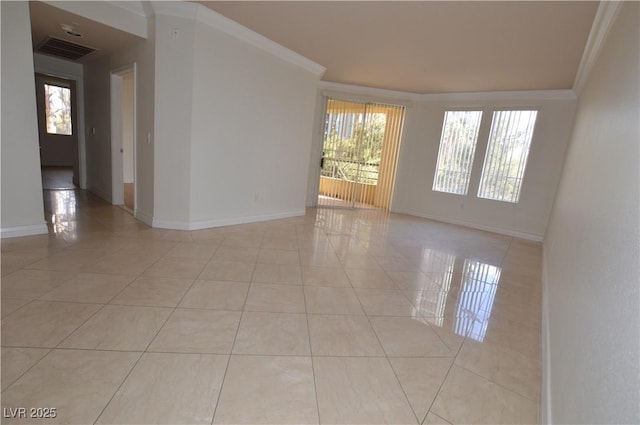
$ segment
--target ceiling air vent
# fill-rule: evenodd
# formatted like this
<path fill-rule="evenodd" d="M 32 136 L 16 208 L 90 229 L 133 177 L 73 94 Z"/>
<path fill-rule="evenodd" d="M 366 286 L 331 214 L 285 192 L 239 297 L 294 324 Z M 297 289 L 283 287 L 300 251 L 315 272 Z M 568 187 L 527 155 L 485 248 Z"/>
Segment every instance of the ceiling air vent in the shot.
<path fill-rule="evenodd" d="M 37 52 L 72 60 L 77 60 L 95 51 L 95 49 L 66 41 L 52 37 L 48 37 L 45 41 L 38 46 L 36 50 Z"/>

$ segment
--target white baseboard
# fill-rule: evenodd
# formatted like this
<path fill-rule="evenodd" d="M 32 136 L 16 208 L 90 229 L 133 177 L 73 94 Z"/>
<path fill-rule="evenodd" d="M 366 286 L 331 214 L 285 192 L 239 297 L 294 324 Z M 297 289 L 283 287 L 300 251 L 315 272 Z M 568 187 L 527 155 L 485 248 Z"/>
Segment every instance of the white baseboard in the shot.
<path fill-rule="evenodd" d="M 505 235 L 527 240 L 538 242 L 542 242 L 543 238 L 543 235 L 539 235 L 491 226 L 460 220 L 454 219 L 447 217 L 428 214 L 408 209 L 392 209 L 391 212 L 405 214 L 423 218 L 429 219 L 476 229 Z"/>
<path fill-rule="evenodd" d="M 48 228 L 45 222 L 44 223 L 31 225 L 6 227 L 0 228 L 0 238 L 4 239 L 6 238 L 10 238 L 27 236 L 43 234 L 48 234 Z"/>
<path fill-rule="evenodd" d="M 223 219 L 207 220 L 188 222 L 184 221 L 166 220 L 153 218 L 152 222 L 152 227 L 157 228 L 180 230 L 196 230 L 234 225 L 288 218 L 301 216 L 305 216 L 305 208 L 294 210 L 260 215 Z"/>
<path fill-rule="evenodd" d="M 541 412 L 540 416 L 542 424 L 552 425 L 551 383 L 550 344 L 549 319 L 548 302 L 547 256 L 547 250 L 543 244 L 542 257 L 542 310 L 541 333 L 541 380 Z"/>
<path fill-rule="evenodd" d="M 185 230 L 183 231 L 194 230 L 190 228 L 191 223 L 186 221 L 166 220 L 162 219 L 154 218 L 153 217 L 151 227 L 156 228 L 176 230 Z"/>

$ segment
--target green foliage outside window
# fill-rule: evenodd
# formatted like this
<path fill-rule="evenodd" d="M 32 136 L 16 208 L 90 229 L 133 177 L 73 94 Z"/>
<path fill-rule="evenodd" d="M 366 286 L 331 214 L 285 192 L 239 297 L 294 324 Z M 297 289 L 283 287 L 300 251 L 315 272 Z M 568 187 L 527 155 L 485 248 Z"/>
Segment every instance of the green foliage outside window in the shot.
<path fill-rule="evenodd" d="M 354 121 L 353 131 L 345 137 L 341 136 L 341 129 L 335 125 L 331 126 L 327 125 L 327 134 L 325 138 L 323 153 L 323 164 L 321 176 L 368 184 L 377 184 L 379 167 L 381 158 L 386 121 L 386 114 L 382 113 L 369 114 L 366 121 L 362 122 L 363 114 L 351 114 Z M 327 123 L 335 123 L 331 114 L 327 114 Z"/>

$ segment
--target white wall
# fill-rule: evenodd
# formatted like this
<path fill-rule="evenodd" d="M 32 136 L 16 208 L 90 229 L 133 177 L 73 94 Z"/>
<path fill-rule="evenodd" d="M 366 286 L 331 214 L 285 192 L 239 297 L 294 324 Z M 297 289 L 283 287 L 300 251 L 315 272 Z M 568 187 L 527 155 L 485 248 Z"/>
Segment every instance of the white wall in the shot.
<path fill-rule="evenodd" d="M 133 72 L 122 75 L 122 118 L 123 140 L 123 183 L 134 183 L 134 157 L 133 153 L 134 143 L 134 89 Z"/>
<path fill-rule="evenodd" d="M 499 96 L 490 93 L 484 95 L 472 94 L 451 96 L 456 100 L 430 100 L 429 95 L 407 110 L 405 122 L 405 137 L 402 141 L 393 201 L 391 210 L 428 218 L 460 224 L 536 240 L 542 240 L 546 227 L 572 126 L 576 101 L 562 91 L 556 99 L 550 99 L 555 93 L 541 94 L 536 93 Z M 517 204 L 481 199 L 476 196 L 478 190 L 491 122 L 492 110 L 501 108 L 529 108 L 539 110 L 520 198 Z M 432 191 L 433 182 L 445 110 L 467 108 L 484 111 L 468 193 L 464 196 Z"/>
<path fill-rule="evenodd" d="M 162 15 L 156 15 L 155 80 L 155 141 L 154 226 L 171 227 L 170 223 L 185 223 L 189 221 L 190 181 L 191 119 L 195 28 L 193 19 Z M 174 36 L 174 30 L 180 33 Z"/>
<path fill-rule="evenodd" d="M 1 12 L 1 66 L 2 82 L 1 101 L 2 105 L 1 146 L 1 237 L 21 236 L 48 232 L 44 220 L 37 123 L 33 57 L 32 53 L 29 11 L 27 2 L 0 2 Z"/>
<path fill-rule="evenodd" d="M 624 3 L 579 100 L 575 125 L 560 185 L 544 243 L 545 295 L 547 305 L 548 351 L 542 360 L 550 414 L 549 423 L 640 423 L 640 298 L 639 284 L 640 280 L 639 170 L 640 146 L 640 56 L 640 4 L 636 2 Z"/>
<path fill-rule="evenodd" d="M 153 216 L 154 200 L 154 147 L 153 143 L 154 125 L 154 97 L 155 43 L 154 36 L 155 20 L 152 16 L 149 20 L 150 35 L 148 39 L 141 39 L 110 55 L 85 64 L 85 94 L 87 169 L 87 185 L 89 190 L 110 202 L 112 194 L 110 95 L 110 75 L 112 71 L 136 63 L 137 70 L 136 99 L 137 126 L 136 177 L 136 216 L 150 224 Z M 91 130 L 95 128 L 95 135 Z"/>
<path fill-rule="evenodd" d="M 207 227 L 224 224 L 304 214 L 315 103 L 317 75 L 199 22 L 196 27 L 195 61 L 193 83 L 191 166 L 191 204 L 190 221 L 194 227 Z"/>
<path fill-rule="evenodd" d="M 570 90 L 550 91 L 467 93 L 443 94 L 417 94 L 322 82 L 316 101 L 317 114 L 322 114 L 322 95 L 364 102 L 378 102 L 405 106 L 405 116 L 392 203 L 391 211 L 443 221 L 539 241 L 543 238 L 562 168 L 562 164 L 572 127 L 576 102 L 575 95 Z M 534 109 L 539 111 L 520 198 L 517 204 L 481 199 L 476 196 L 478 190 L 491 122 L 493 109 Z M 441 133 L 445 110 L 470 109 L 483 111 L 483 119 L 478 139 L 468 194 L 463 196 L 432 191 Z M 319 172 L 315 165 L 319 163 L 322 141 L 323 119 L 315 122 L 307 195 L 307 205 L 315 205 L 317 201 L 317 184 Z"/>
<path fill-rule="evenodd" d="M 149 38 L 86 65 L 88 188 L 106 199 L 111 200 L 109 72 L 134 62 L 138 65 L 137 114 L 136 191 L 140 218 L 156 227 L 187 229 L 223 225 L 231 222 L 252 221 L 304 213 L 308 162 L 300 158 L 309 158 L 316 86 L 321 67 L 228 20 L 196 3 L 153 3 L 155 14 L 149 18 L 148 29 Z"/>
<path fill-rule="evenodd" d="M 325 119 L 324 118 L 325 108 L 324 97 L 321 89 L 319 87 L 316 92 L 311 150 L 309 162 L 309 169 L 307 179 L 307 185 L 306 206 L 311 207 L 317 206 L 320 175 L 321 171 L 320 167 L 322 156 L 322 147 L 323 143 Z"/>
<path fill-rule="evenodd" d="M 131 1 L 120 1 L 116 2 L 106 1 L 65 1 L 49 0 L 45 2 L 57 8 L 61 9 L 110 26 L 143 38 L 147 38 L 147 31 L 151 32 L 152 29 L 144 15 L 143 2 Z"/>

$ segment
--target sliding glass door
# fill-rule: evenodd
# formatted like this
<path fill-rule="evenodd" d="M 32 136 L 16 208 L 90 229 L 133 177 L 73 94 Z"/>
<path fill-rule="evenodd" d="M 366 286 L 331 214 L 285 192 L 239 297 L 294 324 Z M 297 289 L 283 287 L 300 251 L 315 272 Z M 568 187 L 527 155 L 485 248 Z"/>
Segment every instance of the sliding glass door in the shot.
<path fill-rule="evenodd" d="M 318 205 L 323 206 L 354 208 L 375 208 L 388 209 L 390 205 L 405 107 L 372 103 L 360 103 L 328 98 L 326 102 L 325 122 L 321 166 Z"/>

